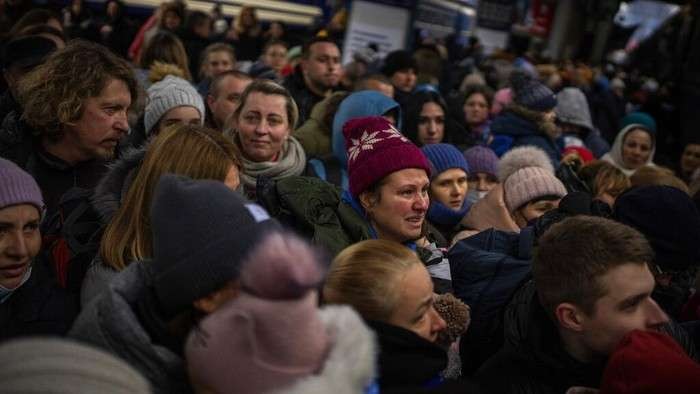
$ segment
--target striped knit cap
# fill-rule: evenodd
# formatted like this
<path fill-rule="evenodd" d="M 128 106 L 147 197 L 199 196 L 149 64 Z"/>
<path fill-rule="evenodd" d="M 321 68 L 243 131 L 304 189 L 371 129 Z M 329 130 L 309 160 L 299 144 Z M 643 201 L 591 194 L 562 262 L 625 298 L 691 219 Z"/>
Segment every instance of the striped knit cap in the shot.
<path fill-rule="evenodd" d="M 205 113 L 205 108 L 203 100 L 201 96 L 189 82 L 181 78 L 172 75 L 168 75 L 162 80 L 152 85 L 148 88 L 148 102 L 145 109 L 144 121 L 146 134 L 150 135 L 152 129 L 165 114 L 171 109 L 182 106 L 189 106 L 193 107 L 199 111 L 202 125 L 204 123 Z"/>

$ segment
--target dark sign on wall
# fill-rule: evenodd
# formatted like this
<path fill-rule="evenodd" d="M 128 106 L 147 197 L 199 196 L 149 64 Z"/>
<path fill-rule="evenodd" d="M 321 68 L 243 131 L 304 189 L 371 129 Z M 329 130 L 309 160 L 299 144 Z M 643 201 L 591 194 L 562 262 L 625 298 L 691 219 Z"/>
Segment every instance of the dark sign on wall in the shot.
<path fill-rule="evenodd" d="M 477 25 L 480 27 L 496 30 L 506 31 L 510 30 L 516 9 L 516 5 L 514 0 L 481 0 L 478 5 L 477 12 Z"/>

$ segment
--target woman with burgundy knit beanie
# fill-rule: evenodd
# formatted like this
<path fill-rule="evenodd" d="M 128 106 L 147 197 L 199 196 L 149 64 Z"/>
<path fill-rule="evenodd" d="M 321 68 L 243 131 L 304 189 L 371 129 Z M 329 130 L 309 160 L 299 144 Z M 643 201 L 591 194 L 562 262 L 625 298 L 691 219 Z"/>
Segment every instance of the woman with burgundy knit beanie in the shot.
<path fill-rule="evenodd" d="M 344 127 L 344 133 L 348 155 L 349 192 L 343 193 L 343 200 L 351 205 L 356 212 L 365 219 L 373 238 L 384 239 L 411 245 L 422 236 L 422 228 L 429 206 L 428 192 L 429 188 L 430 165 L 424 154 L 383 117 L 366 117 L 349 120 Z"/>
<path fill-rule="evenodd" d="M 47 263 L 40 259 L 41 239 L 39 227 L 45 208 L 41 192 L 35 180 L 26 172 L 10 161 L 0 158 L 0 341 L 14 337 L 28 335 L 62 335 L 66 333 L 77 313 L 77 303 L 55 284 L 51 277 Z"/>
<path fill-rule="evenodd" d="M 317 178 L 305 177 L 287 177 L 267 186 L 260 202 L 281 221 L 295 228 L 333 256 L 352 244 L 369 239 L 384 239 L 402 244 L 418 252 L 424 262 L 429 256 L 416 246 L 416 241 L 423 237 L 423 227 L 429 206 L 430 164 L 422 151 L 404 136 L 385 118 L 377 116 L 350 119 L 343 128 L 348 161 L 348 190 L 343 190 Z"/>

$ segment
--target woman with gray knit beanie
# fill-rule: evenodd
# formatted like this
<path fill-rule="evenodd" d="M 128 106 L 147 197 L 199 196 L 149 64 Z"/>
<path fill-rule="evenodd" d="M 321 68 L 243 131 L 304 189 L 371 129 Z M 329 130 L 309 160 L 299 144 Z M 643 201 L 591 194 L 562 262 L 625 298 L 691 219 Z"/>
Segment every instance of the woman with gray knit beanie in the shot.
<path fill-rule="evenodd" d="M 306 156 L 302 146 L 291 134 L 299 116 L 298 108 L 289 92 L 279 84 L 268 80 L 258 80 L 250 84 L 242 95 L 239 106 L 230 118 L 227 133 L 240 150 L 243 166 L 241 178 L 244 193 L 248 198 L 255 199 L 257 179 L 262 178 L 274 180 L 301 175 L 306 167 Z"/>
<path fill-rule="evenodd" d="M 145 136 L 158 135 L 164 128 L 178 124 L 186 124 L 203 125 L 205 117 L 205 106 L 201 96 L 189 81 L 185 80 L 183 72 L 175 65 L 157 62 L 151 67 L 150 78 L 154 83 L 148 89 L 148 102 L 145 108 L 144 116 Z"/>

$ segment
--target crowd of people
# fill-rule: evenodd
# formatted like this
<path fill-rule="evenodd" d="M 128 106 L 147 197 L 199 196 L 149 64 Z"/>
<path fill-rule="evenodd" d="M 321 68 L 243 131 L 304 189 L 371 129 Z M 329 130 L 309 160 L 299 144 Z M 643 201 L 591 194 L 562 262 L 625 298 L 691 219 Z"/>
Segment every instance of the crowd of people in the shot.
<path fill-rule="evenodd" d="M 186 2 L 165 2 L 139 27 L 121 0 L 106 0 L 102 14 L 75 0 L 59 13 L 21 1 L 4 3 L 2 65 L 5 88 L 0 101 L 0 351 L 2 392 L 111 393 L 698 393 L 700 382 L 700 138 L 676 141 L 666 106 L 658 105 L 659 83 L 618 62 L 596 67 L 570 61 L 552 65 L 518 49 L 486 55 L 475 37 L 464 46 L 452 39 L 417 38 L 411 47 L 380 55 L 376 44 L 359 51 L 343 66 L 340 48 L 348 11 L 341 9 L 328 24 L 308 32 L 297 47 L 281 22 L 261 23 L 254 7 L 244 6 L 231 24 L 216 6 L 211 13 L 187 9 Z"/>

